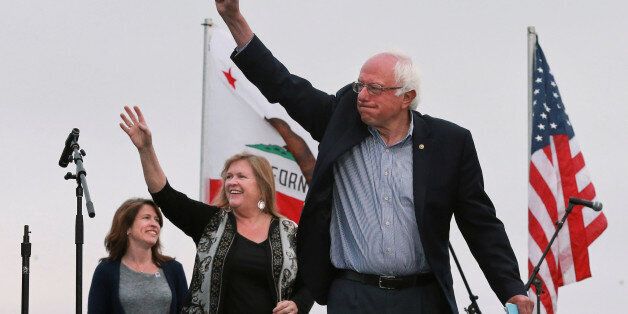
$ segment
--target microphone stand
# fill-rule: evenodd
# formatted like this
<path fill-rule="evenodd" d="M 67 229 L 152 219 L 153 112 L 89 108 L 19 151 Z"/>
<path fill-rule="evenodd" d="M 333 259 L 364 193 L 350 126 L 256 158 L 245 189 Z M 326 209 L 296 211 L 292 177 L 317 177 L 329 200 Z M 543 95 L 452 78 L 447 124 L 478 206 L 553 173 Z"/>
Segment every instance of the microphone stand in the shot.
<path fill-rule="evenodd" d="M 560 221 L 556 222 L 557 227 L 551 239 L 545 249 L 541 257 L 534 268 L 530 276 L 528 281 L 524 287 L 525 291 L 529 290 L 531 285 L 534 284 L 535 288 L 535 293 L 537 298 L 536 303 L 537 314 L 540 314 L 540 298 L 542 291 L 542 284 L 541 280 L 537 277 L 538 273 L 543 262 L 557 236 L 559 232 L 562 228 L 569 214 L 573 211 L 574 204 L 570 201 L 565 211 L 565 213 Z"/>
<path fill-rule="evenodd" d="M 78 136 L 78 128 L 77 131 L 77 135 L 71 144 L 72 155 L 67 157 L 69 160 L 70 158 L 74 161 L 76 168 L 76 175 L 69 172 L 64 176 L 65 180 L 75 179 L 77 184 L 76 191 L 76 205 L 77 211 L 75 221 L 75 234 L 76 256 L 76 313 L 78 314 L 82 313 L 82 266 L 84 230 L 82 210 L 82 198 L 85 193 L 87 211 L 90 218 L 95 217 L 95 214 L 88 187 L 86 177 L 86 171 L 83 165 L 83 161 L 82 157 L 86 155 L 85 151 L 81 149 L 77 142 Z"/>
<path fill-rule="evenodd" d="M 31 248 L 31 244 L 29 241 L 29 226 L 25 224 L 24 229 L 23 241 L 21 244 L 22 268 L 22 295 L 21 314 L 27 314 L 29 310 L 29 284 L 30 264 Z"/>
<path fill-rule="evenodd" d="M 468 307 L 463 309 L 469 314 L 482 314 L 476 301 L 479 297 L 473 294 L 467 281 L 460 264 L 455 253 L 453 247 L 449 241 L 448 246 L 453 258 L 458 269 L 469 296 L 471 303 Z"/>

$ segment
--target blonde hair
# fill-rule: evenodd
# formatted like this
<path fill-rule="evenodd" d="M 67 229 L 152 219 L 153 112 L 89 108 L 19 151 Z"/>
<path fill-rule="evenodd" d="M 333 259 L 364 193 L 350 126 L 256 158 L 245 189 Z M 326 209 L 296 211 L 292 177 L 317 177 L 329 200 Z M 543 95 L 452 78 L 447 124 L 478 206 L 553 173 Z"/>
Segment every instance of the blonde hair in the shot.
<path fill-rule="evenodd" d="M 264 201 L 265 205 L 264 211 L 276 217 L 282 217 L 277 208 L 275 193 L 276 193 L 274 176 L 272 171 L 272 167 L 266 158 L 246 152 L 242 152 L 232 156 L 225 161 L 221 175 L 223 182 L 217 197 L 213 202 L 214 205 L 221 208 L 228 208 L 229 204 L 227 196 L 227 191 L 224 183 L 228 169 L 235 161 L 246 160 L 252 169 L 260 192 L 261 201 Z"/>

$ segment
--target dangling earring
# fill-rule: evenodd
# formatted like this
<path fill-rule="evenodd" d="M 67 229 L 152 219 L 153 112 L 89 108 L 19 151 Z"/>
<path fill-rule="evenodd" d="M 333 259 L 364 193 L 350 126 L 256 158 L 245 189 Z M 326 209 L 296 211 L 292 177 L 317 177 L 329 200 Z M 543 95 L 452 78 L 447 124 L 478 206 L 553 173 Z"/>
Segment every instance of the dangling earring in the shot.
<path fill-rule="evenodd" d="M 260 212 L 263 212 L 264 210 L 266 205 L 264 201 L 262 200 L 260 200 L 257 204 L 258 210 L 259 208 Z"/>
<path fill-rule="evenodd" d="M 231 207 L 229 206 L 225 208 L 222 209 L 226 212 L 227 213 L 228 213 L 232 211 Z"/>

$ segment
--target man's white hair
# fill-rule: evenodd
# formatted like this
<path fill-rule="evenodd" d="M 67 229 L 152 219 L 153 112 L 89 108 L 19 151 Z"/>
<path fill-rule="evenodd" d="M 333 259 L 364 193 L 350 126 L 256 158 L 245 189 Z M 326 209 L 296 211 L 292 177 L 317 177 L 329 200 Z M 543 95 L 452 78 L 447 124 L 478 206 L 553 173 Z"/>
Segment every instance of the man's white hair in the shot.
<path fill-rule="evenodd" d="M 416 96 L 411 103 L 411 109 L 416 110 L 420 101 L 420 76 L 417 68 L 410 57 L 406 54 L 402 52 L 393 50 L 382 53 L 384 54 L 394 56 L 397 60 L 394 69 L 395 80 L 401 88 L 395 92 L 397 96 L 413 90 L 416 92 Z"/>

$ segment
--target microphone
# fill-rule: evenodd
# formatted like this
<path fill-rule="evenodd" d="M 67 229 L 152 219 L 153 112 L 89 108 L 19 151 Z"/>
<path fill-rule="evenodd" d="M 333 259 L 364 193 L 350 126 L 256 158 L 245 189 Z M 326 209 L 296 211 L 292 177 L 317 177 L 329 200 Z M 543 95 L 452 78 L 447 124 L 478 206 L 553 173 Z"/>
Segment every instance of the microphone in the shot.
<path fill-rule="evenodd" d="M 600 202 L 593 202 L 593 201 L 570 197 L 569 199 L 569 203 L 575 205 L 579 205 L 587 207 L 592 209 L 595 211 L 601 211 L 604 205 Z"/>
<path fill-rule="evenodd" d="M 68 166 L 70 159 L 69 155 L 70 157 L 72 150 L 72 144 L 78 141 L 79 134 L 79 130 L 78 128 L 74 128 L 70 133 L 66 139 L 64 148 L 61 154 L 61 156 L 59 160 L 59 164 L 62 168 L 66 168 Z"/>

